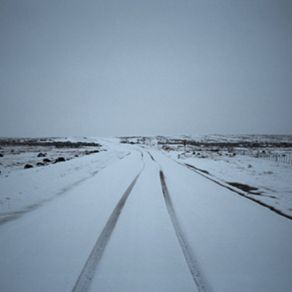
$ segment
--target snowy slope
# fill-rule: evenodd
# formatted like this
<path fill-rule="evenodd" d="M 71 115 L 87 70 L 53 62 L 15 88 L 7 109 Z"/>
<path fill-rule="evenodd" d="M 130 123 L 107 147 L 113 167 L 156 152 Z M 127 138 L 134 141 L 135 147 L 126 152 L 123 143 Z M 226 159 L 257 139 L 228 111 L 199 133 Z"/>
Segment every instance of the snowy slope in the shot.
<path fill-rule="evenodd" d="M 291 182 L 292 174 L 292 169 L 291 165 L 274 161 L 258 158 L 248 156 L 238 155 L 235 157 L 223 157 L 219 159 L 216 159 L 208 157 L 203 159 L 194 157 L 185 157 L 182 155 L 177 160 L 178 155 L 174 152 L 167 155 L 180 162 L 185 164 L 189 164 L 208 172 L 215 179 L 217 178 L 221 181 L 228 183 L 240 183 L 256 189 L 249 193 L 245 194 L 280 210 L 286 214 L 292 216 L 292 186 Z"/>
<path fill-rule="evenodd" d="M 10 173 L 9 176 L 0 176 L 0 182 L 1 186 L 0 195 L 0 222 L 4 221 L 27 212 L 53 199 L 66 193 L 79 184 L 92 177 L 109 164 L 124 157 L 128 152 L 105 151 L 92 155 L 74 159 L 66 162 L 49 165 L 45 167 L 17 170 Z"/>

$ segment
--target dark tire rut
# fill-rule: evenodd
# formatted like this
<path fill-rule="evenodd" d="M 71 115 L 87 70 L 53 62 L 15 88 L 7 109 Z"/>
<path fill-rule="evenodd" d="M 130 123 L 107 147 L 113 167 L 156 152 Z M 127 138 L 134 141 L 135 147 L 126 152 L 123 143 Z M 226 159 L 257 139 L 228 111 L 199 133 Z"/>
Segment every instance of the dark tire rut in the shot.
<path fill-rule="evenodd" d="M 120 215 L 127 200 L 141 173 L 141 171 L 134 179 L 128 187 L 117 204 L 98 238 L 79 276 L 71 292 L 84 292 L 89 291 L 90 285 L 95 273 L 97 267 L 101 259 L 105 249 L 109 241 Z"/>
<path fill-rule="evenodd" d="M 163 194 L 168 213 L 172 222 L 173 226 L 184 256 L 189 269 L 193 279 L 197 287 L 199 292 L 206 292 L 210 290 L 199 266 L 198 262 L 195 257 L 191 250 L 181 227 L 174 208 L 166 182 L 164 173 L 160 169 L 160 180 Z"/>

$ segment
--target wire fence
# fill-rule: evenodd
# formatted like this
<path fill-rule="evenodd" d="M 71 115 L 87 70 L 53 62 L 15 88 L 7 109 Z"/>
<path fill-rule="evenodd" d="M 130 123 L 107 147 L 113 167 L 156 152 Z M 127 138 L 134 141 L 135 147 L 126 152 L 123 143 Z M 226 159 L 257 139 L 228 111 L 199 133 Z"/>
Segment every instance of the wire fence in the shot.
<path fill-rule="evenodd" d="M 291 165 L 292 165 L 292 153 L 257 153 L 253 156 L 257 158 L 262 158 L 277 162 L 284 163 Z"/>

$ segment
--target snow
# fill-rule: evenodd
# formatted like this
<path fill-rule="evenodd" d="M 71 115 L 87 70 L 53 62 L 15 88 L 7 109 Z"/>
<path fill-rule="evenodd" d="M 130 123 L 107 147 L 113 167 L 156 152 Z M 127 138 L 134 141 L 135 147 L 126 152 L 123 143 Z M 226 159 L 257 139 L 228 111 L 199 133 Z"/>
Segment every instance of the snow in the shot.
<path fill-rule="evenodd" d="M 148 155 L 145 155 L 145 168 L 132 192 L 124 209 L 108 247 L 97 270 L 97 274 L 93 282 L 91 291 L 187 291 L 196 291 L 196 287 L 190 274 L 168 215 L 164 203 L 159 180 L 159 169 L 155 163 L 151 161 Z"/>
<path fill-rule="evenodd" d="M 292 226 L 290 221 L 231 192 L 215 184 L 179 165 L 157 152 L 151 153 L 163 167 L 177 214 L 185 232 L 208 280 L 214 291 L 291 291 L 292 281 L 290 275 L 292 268 L 292 251 L 291 247 L 292 237 Z"/>
<path fill-rule="evenodd" d="M 91 155 L 78 158 L 62 163 L 54 164 L 43 167 L 13 171 L 8 176 L 0 176 L 1 191 L 0 194 L 0 220 L 10 214 L 31 209 L 67 192 L 78 184 L 93 176 L 99 171 L 115 160 L 123 158 L 126 154 L 126 152 L 107 151 Z"/>
<path fill-rule="evenodd" d="M 287 212 L 290 207 L 289 195 L 290 189 L 289 183 L 291 167 L 269 161 L 246 156 L 238 156 L 218 160 L 209 158 L 204 159 L 182 156 L 177 160 L 178 150 L 169 152 L 159 150 L 155 139 L 147 138 L 144 145 L 120 144 L 118 138 L 81 138 L 102 144 L 104 151 L 59 163 L 32 169 L 10 169 L 8 174 L 0 176 L 1 215 L 0 230 L 0 291 L 72 291 L 75 284 L 118 203 L 137 175 L 141 173 L 121 210 L 97 265 L 90 283 L 90 291 L 168 291 L 220 291 L 224 292 L 243 291 L 292 291 L 291 273 L 292 269 L 292 221 L 213 182 L 186 167 L 184 162 L 209 171 L 214 178 L 227 182 L 241 182 L 257 187 L 266 194 L 272 193 L 277 199 L 260 196 L 266 202 L 277 205 Z M 172 206 L 170 210 L 163 192 L 159 172 L 163 171 Z M 199 290 L 190 265 L 200 272 L 207 285 Z M 80 138 L 63 138 L 74 142 Z"/>
<path fill-rule="evenodd" d="M 0 276 L 0 286 L 2 291 L 71 291 L 83 265 L 86 260 L 97 237 L 101 231 L 113 208 L 128 185 L 141 168 L 140 154 L 134 153 L 123 159 L 111 164 L 95 176 L 71 190 L 66 196 L 62 196 L 48 203 L 43 207 L 27 214 L 20 219 L 0 225 L 0 251 L 1 255 Z M 127 172 L 122 171 L 127 168 Z"/>
<path fill-rule="evenodd" d="M 193 156 L 191 157 L 185 157 L 182 155 L 177 159 L 179 152 L 173 151 L 169 156 L 180 162 L 189 164 L 206 171 L 213 177 L 225 182 L 234 182 L 246 184 L 257 189 L 255 193 L 247 193 L 248 196 L 253 197 L 260 201 L 264 202 L 282 211 L 286 214 L 292 215 L 292 186 L 291 182 L 292 174 L 292 167 L 290 165 L 261 158 L 256 158 L 245 155 L 238 155 L 234 157 L 215 157 L 198 158 Z"/>

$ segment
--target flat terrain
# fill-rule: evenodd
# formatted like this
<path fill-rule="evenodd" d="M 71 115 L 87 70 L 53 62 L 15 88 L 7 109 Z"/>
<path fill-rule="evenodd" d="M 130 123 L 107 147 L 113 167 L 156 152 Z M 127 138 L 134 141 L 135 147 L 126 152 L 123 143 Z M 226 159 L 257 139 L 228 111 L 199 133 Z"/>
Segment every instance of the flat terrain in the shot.
<path fill-rule="evenodd" d="M 228 164 L 220 158 L 221 168 L 226 169 L 226 177 L 212 164 L 217 158 L 199 158 L 189 154 L 199 150 L 185 149 L 183 144 L 157 143 L 162 139 L 138 139 L 123 138 L 121 144 L 119 139 L 96 139 L 96 145 L 79 145 L 76 151 L 71 147 L 63 162 L 37 166 L 34 156 L 41 151 L 26 153 L 33 167 L 24 170 L 25 160 L 20 167 L 14 167 L 11 159 L 6 160 L 5 169 L 0 177 L 0 291 L 7 291 L 158 291 L 220 291 L 224 292 L 243 291 L 292 291 L 291 273 L 292 269 L 292 221 L 288 210 L 290 189 L 286 187 L 285 199 L 268 199 L 269 191 L 249 181 L 249 172 L 245 172 L 245 180 L 240 180 L 240 173 L 231 180 L 228 176 Z M 280 172 L 287 181 L 291 167 L 288 162 Z M 47 151 L 50 160 L 57 159 L 53 145 L 48 145 L 53 147 L 53 152 Z M 256 159 L 251 161 L 253 169 L 257 167 Z M 284 179 L 275 185 L 285 187 Z M 279 198 L 277 186 L 272 193 Z M 209 152 L 198 151 L 206 156 Z M 278 173 L 275 165 L 272 172 Z M 231 161 L 231 168 L 237 169 Z M 36 147 L 49 147 L 43 144 Z"/>

